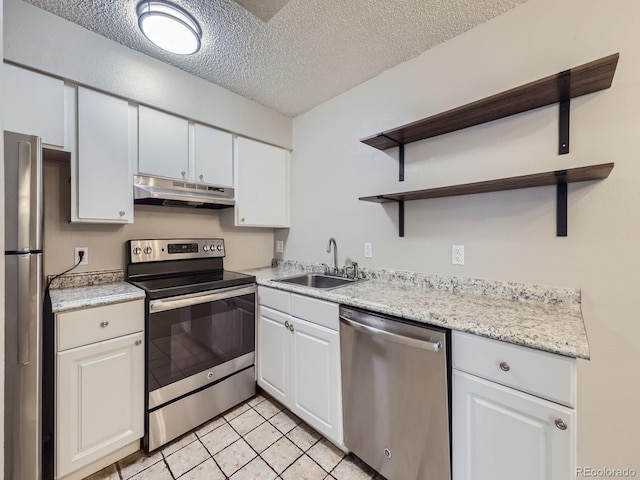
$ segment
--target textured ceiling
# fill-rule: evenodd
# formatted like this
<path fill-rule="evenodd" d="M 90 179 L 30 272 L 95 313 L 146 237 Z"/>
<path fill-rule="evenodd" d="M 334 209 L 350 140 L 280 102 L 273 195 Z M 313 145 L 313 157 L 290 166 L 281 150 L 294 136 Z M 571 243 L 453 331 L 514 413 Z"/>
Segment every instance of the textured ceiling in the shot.
<path fill-rule="evenodd" d="M 173 0 L 179 5 L 191 12 L 203 29 L 203 48 L 192 56 L 183 56 L 167 53 L 152 44 L 142 35 L 137 26 L 136 9 L 139 0 L 25 0 L 30 3 L 97 33 L 290 116 L 298 115 L 404 61 L 516 6 L 526 0 L 321 0 L 262 0 L 274 8 L 254 9 L 259 0 L 242 0 L 243 4 L 254 11 L 254 15 L 233 0 Z"/>

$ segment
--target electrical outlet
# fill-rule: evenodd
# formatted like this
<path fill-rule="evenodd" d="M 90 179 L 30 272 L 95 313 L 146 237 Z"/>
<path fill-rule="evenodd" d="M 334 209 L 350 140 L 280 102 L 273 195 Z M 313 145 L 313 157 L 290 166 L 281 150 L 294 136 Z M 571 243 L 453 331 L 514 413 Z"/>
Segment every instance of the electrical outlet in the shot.
<path fill-rule="evenodd" d="M 88 247 L 75 247 L 74 252 L 74 265 L 78 263 L 80 261 L 79 265 L 87 265 L 88 263 Z M 84 256 L 83 257 L 81 262 L 80 260 L 80 256 L 79 252 L 82 252 L 80 251 L 84 252 Z"/>
<path fill-rule="evenodd" d="M 464 245 L 452 245 L 452 258 L 451 260 L 453 265 L 464 265 Z"/>
<path fill-rule="evenodd" d="M 372 243 L 370 242 L 365 242 L 364 245 L 364 257 L 367 258 L 372 258 Z"/>
<path fill-rule="evenodd" d="M 275 245 L 275 252 L 278 253 L 283 253 L 283 251 L 284 245 L 283 247 L 284 242 L 281 240 L 276 240 Z"/>

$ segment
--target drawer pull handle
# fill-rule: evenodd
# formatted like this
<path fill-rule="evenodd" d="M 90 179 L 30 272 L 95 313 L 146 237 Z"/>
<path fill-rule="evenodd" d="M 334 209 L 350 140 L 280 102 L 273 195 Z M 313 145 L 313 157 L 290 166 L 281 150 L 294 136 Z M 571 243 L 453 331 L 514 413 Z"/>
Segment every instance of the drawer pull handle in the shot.
<path fill-rule="evenodd" d="M 294 332 L 294 328 L 293 324 L 290 324 L 289 326 L 289 330 L 292 332 Z"/>
<path fill-rule="evenodd" d="M 285 321 L 285 325 L 284 323 L 286 329 L 289 329 L 289 322 L 287 321 Z"/>
<path fill-rule="evenodd" d="M 501 362 L 500 365 L 499 365 L 502 371 L 506 372 L 510 371 L 510 366 L 505 362 Z"/>
<path fill-rule="evenodd" d="M 109 324 L 109 322 L 108 321 L 104 321 L 100 323 L 100 326 L 103 328 L 107 327 Z"/>
<path fill-rule="evenodd" d="M 136 346 L 140 346 L 142 344 L 142 340 L 136 340 L 135 344 Z"/>
<path fill-rule="evenodd" d="M 559 418 L 555 420 L 555 424 L 557 428 L 561 430 L 566 430 L 567 428 L 567 424 L 561 419 Z"/>

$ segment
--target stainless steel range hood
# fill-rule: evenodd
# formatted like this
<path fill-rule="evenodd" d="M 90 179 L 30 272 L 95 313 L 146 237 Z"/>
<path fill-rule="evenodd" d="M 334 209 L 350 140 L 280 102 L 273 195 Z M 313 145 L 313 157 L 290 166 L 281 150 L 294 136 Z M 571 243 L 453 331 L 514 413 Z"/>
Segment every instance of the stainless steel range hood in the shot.
<path fill-rule="evenodd" d="M 138 204 L 191 207 L 217 209 L 228 208 L 235 205 L 234 192 L 233 188 L 207 184 L 161 178 L 144 175 L 134 175 L 134 203 Z"/>

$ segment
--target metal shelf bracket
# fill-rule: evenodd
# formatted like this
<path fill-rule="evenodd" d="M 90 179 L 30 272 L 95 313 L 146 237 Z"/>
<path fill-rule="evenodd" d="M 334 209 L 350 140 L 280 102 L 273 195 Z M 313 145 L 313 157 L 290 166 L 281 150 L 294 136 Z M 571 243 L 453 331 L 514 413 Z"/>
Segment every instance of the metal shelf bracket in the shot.
<path fill-rule="evenodd" d="M 378 195 L 377 198 L 390 200 L 398 204 L 398 221 L 399 237 L 404 237 L 404 222 L 405 224 L 404 217 L 404 200 L 399 200 L 386 197 L 383 195 Z"/>
<path fill-rule="evenodd" d="M 570 106 L 571 100 L 570 91 L 571 69 L 558 73 L 558 90 L 560 95 L 559 108 L 559 136 L 558 155 L 569 154 L 569 138 L 570 116 Z"/>
<path fill-rule="evenodd" d="M 558 178 L 557 189 L 557 236 L 562 237 L 567 237 L 567 170 L 560 170 L 555 172 L 556 177 Z"/>
<path fill-rule="evenodd" d="M 395 143 L 399 148 L 399 160 L 398 158 L 399 166 L 399 181 L 404 181 L 404 144 L 382 133 L 381 136 Z"/>

